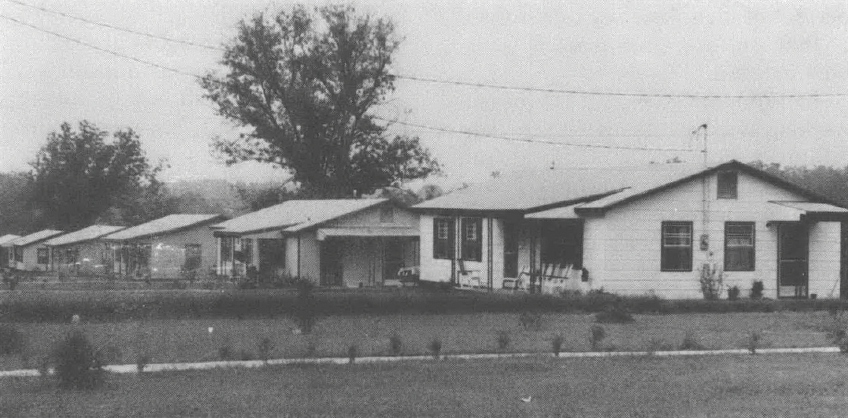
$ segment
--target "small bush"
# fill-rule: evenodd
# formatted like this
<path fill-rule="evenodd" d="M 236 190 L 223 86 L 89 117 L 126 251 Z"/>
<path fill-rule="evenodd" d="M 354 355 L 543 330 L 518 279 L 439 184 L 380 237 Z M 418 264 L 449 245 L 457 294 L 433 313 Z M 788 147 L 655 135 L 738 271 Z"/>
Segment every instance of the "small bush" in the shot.
<path fill-rule="evenodd" d="M 254 359 L 253 353 L 245 349 L 241 349 L 239 352 L 239 359 L 242 361 L 250 361 Z"/>
<path fill-rule="evenodd" d="M 553 338 L 551 343 L 552 351 L 555 357 L 559 357 L 559 355 L 561 351 L 564 340 L 563 336 L 560 334 L 556 334 Z"/>
<path fill-rule="evenodd" d="M 509 333 L 506 331 L 499 331 L 496 337 L 497 346 L 500 351 L 504 351 L 510 346 L 511 340 Z"/>
<path fill-rule="evenodd" d="M 750 291 L 750 298 L 754 300 L 759 300 L 763 298 L 764 285 L 762 280 L 753 281 L 752 287 Z"/>
<path fill-rule="evenodd" d="M 696 335 L 691 331 L 687 331 L 679 347 L 680 350 L 704 350 L 705 346 L 701 343 Z"/>
<path fill-rule="evenodd" d="M 718 268 L 716 264 L 710 263 L 704 263 L 699 270 L 700 274 L 699 279 L 702 293 L 705 300 L 718 300 L 722 290 L 724 277 L 724 273 Z"/>
<path fill-rule="evenodd" d="M 751 331 L 749 334 L 747 344 L 747 348 L 751 354 L 755 354 L 760 345 L 761 341 L 761 333 L 758 331 Z"/>
<path fill-rule="evenodd" d="M 434 338 L 428 345 L 428 349 L 433 357 L 433 358 L 437 360 L 440 358 L 440 354 L 442 347 L 442 343 L 440 339 L 436 338 Z"/>
<path fill-rule="evenodd" d="M 541 311 L 535 310 L 526 310 L 519 313 L 519 322 L 522 327 L 526 330 L 540 330 L 542 326 L 542 320 L 543 316 Z"/>
<path fill-rule="evenodd" d="M 349 362 L 349 364 L 353 364 L 355 361 L 358 353 L 358 349 L 356 345 L 355 344 L 351 344 L 348 348 L 347 350 L 347 354 Z"/>
<path fill-rule="evenodd" d="M 728 300 L 733 301 L 735 301 L 739 299 L 740 292 L 741 292 L 738 286 L 733 286 L 729 288 L 727 292 L 728 296 Z"/>
<path fill-rule="evenodd" d="M 0 325 L 0 355 L 4 355 L 21 354 L 25 343 L 23 334 L 16 328 L 10 325 Z"/>
<path fill-rule="evenodd" d="M 630 313 L 627 312 L 620 304 L 616 304 L 601 312 L 598 312 L 595 316 L 596 322 L 601 323 L 626 324 L 635 322 L 635 320 Z"/>
<path fill-rule="evenodd" d="M 227 361 L 232 359 L 233 357 L 233 350 L 231 346 L 227 344 L 223 345 L 218 348 L 218 356 L 220 360 Z"/>
<path fill-rule="evenodd" d="M 301 279 L 296 282 L 297 290 L 297 296 L 294 308 L 294 319 L 302 333 L 307 334 L 311 332 L 317 319 L 317 305 L 313 293 L 314 285 L 310 280 Z"/>
<path fill-rule="evenodd" d="M 97 357 L 95 348 L 90 343 L 86 336 L 81 331 L 73 331 L 55 347 L 54 354 L 56 365 L 56 375 L 62 386 L 67 388 L 82 389 L 93 389 L 101 385 L 104 379 L 104 374 L 101 361 Z"/>
<path fill-rule="evenodd" d="M 395 333 L 389 339 L 389 347 L 391 355 L 397 356 L 401 354 L 403 349 L 403 345 L 401 337 Z"/>
<path fill-rule="evenodd" d="M 590 346 L 593 351 L 600 351 L 602 342 L 606 336 L 606 332 L 604 327 L 600 325 L 595 324 L 590 327 Z"/>
<path fill-rule="evenodd" d="M 260 339 L 257 345 L 257 351 L 261 360 L 267 363 L 271 356 L 271 353 L 274 349 L 274 345 L 271 339 L 267 337 L 263 337 L 265 338 Z"/>
<path fill-rule="evenodd" d="M 137 371 L 138 373 L 142 373 L 151 360 L 150 356 L 147 354 L 139 354 L 136 359 L 136 363 Z"/>

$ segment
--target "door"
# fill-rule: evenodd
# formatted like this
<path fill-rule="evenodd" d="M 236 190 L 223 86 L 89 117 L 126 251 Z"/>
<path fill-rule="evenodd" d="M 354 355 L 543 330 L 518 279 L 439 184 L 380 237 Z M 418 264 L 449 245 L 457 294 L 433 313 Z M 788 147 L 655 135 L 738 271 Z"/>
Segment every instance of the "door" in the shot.
<path fill-rule="evenodd" d="M 282 239 L 258 239 L 257 241 L 259 262 L 258 260 L 258 272 L 260 279 L 264 281 L 276 277 L 282 276 L 282 271 L 285 266 L 286 251 L 285 246 L 285 241 Z"/>
<path fill-rule="evenodd" d="M 840 274 L 840 298 L 848 298 L 848 222 L 842 222 L 841 227 Z"/>
<path fill-rule="evenodd" d="M 785 297 L 806 298 L 808 291 L 808 232 L 806 226 L 798 221 L 790 223 L 783 223 L 778 226 L 778 297 Z"/>
<path fill-rule="evenodd" d="M 399 239 L 388 239 L 383 241 L 383 253 L 384 257 L 383 262 L 383 281 L 393 279 L 397 279 L 399 270 L 404 267 L 404 243 Z"/>
<path fill-rule="evenodd" d="M 321 243 L 320 258 L 320 264 L 321 278 L 320 282 L 321 286 L 340 286 L 343 284 L 342 267 L 342 262 L 343 246 L 341 241 L 332 239 L 327 239 Z"/>

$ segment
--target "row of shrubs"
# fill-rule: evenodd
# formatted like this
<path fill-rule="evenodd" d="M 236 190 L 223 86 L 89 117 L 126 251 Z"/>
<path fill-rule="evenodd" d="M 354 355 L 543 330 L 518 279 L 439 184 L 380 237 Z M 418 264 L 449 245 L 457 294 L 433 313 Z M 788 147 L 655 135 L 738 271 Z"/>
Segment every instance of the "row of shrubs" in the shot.
<path fill-rule="evenodd" d="M 202 292 L 187 291 L 35 292 L 13 292 L 0 294 L 0 319 L 8 321 L 46 321 L 65 322 L 74 314 L 80 315 L 88 320 L 105 321 L 157 318 L 226 318 L 271 317 L 283 315 L 297 315 L 299 310 L 308 309 L 308 314 L 317 316 L 371 314 L 451 314 L 493 312 L 514 312 L 535 311 L 553 313 L 593 313 L 606 311 L 613 308 L 636 314 L 706 313 L 844 310 L 848 305 L 841 299 L 755 300 L 750 299 L 726 300 L 668 300 L 653 296 L 630 296 L 624 297 L 602 292 L 593 292 L 583 295 L 506 294 L 451 291 L 430 291 L 417 289 L 413 291 L 370 291 L 364 292 L 314 291 L 304 300 L 303 291 L 269 290 Z"/>

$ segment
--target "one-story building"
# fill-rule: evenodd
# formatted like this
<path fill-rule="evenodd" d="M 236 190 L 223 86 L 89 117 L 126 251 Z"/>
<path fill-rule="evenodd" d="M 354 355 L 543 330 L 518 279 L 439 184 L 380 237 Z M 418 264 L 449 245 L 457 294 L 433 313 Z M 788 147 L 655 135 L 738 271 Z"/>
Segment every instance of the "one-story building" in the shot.
<path fill-rule="evenodd" d="M 85 228 L 49 239 L 43 244 L 50 249 L 50 271 L 78 276 L 85 276 L 104 275 L 110 273 L 113 266 L 109 245 L 97 239 L 126 228 L 121 226 L 99 225 L 93 225 Z"/>
<path fill-rule="evenodd" d="M 4 245 L 21 237 L 19 235 L 11 234 L 7 234 L 0 237 L 0 268 L 5 268 L 10 266 L 10 260 L 14 258 L 10 256 L 10 247 L 5 247 Z"/>
<path fill-rule="evenodd" d="M 263 278 L 287 276 L 309 279 L 322 286 L 339 286 L 354 287 L 382 285 L 388 280 L 395 279 L 400 268 L 417 266 L 418 262 L 419 223 L 418 216 L 386 199 L 333 199 L 329 200 L 292 200 L 261 210 L 238 217 L 214 226 L 215 234 L 218 239 L 218 274 L 236 276 L 245 275 L 249 266 L 255 267 L 259 276 Z"/>
<path fill-rule="evenodd" d="M 487 288 L 511 287 L 544 276 L 563 290 L 598 290 L 631 295 L 655 294 L 667 298 L 703 298 L 698 277 L 706 264 L 723 271 L 725 288 L 737 285 L 745 295 L 755 281 L 763 281 L 765 297 L 848 297 L 848 233 L 848 210 L 802 187 L 736 161 L 707 167 L 687 164 L 664 164 L 623 168 L 578 168 L 509 174 L 420 204 L 411 208 L 421 214 L 421 279 Z"/>
<path fill-rule="evenodd" d="M 140 278 L 147 277 L 158 279 L 175 279 L 189 277 L 200 277 L 215 273 L 216 257 L 215 253 L 216 241 L 209 227 L 226 219 L 223 215 L 211 214 L 173 214 L 107 235 L 100 239 L 110 244 L 112 269 L 115 274 Z"/>
<path fill-rule="evenodd" d="M 8 250 L 9 267 L 19 270 L 30 271 L 48 271 L 50 263 L 50 257 L 49 250 L 44 244 L 45 241 L 64 232 L 59 230 L 45 229 L 19 238 L 1 245 Z"/>

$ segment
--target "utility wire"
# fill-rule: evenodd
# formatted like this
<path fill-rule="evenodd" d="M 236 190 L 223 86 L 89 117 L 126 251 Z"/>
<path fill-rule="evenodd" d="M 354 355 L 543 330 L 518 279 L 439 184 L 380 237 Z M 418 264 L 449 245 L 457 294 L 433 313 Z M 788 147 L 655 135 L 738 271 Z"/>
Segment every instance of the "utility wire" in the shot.
<path fill-rule="evenodd" d="M 90 24 L 107 28 L 114 30 L 121 31 L 154 39 L 175 43 L 208 49 L 212 50 L 223 51 L 224 49 L 220 47 L 167 37 L 117 26 L 106 23 L 100 22 L 54 10 L 30 4 L 16 0 L 5 0 L 5 1 L 29 8 L 83 22 Z"/>
<path fill-rule="evenodd" d="M 55 36 L 108 54 L 127 59 L 149 66 L 174 73 L 195 78 L 201 78 L 200 76 L 162 65 L 149 61 L 107 49 L 99 47 L 95 45 L 45 29 L 39 27 L 19 20 L 11 17 L 0 14 L 0 18 Z"/>
<path fill-rule="evenodd" d="M 651 147 L 621 146 L 590 144 L 571 143 L 538 139 L 528 139 L 497 135 L 476 132 L 463 130 L 457 130 L 405 122 L 383 118 L 378 116 L 372 115 L 373 118 L 390 123 L 394 123 L 405 126 L 426 129 L 434 131 L 495 139 L 528 143 L 535 144 L 546 144 L 550 145 L 574 147 L 605 149 L 630 150 L 647 151 L 665 151 L 690 152 L 694 150 L 687 148 L 657 148 Z"/>
<path fill-rule="evenodd" d="M 485 88 L 504 90 L 578 95 L 599 96 L 654 98 L 713 99 L 771 99 L 848 97 L 848 93 L 810 93 L 788 94 L 770 94 L 736 95 L 690 94 L 658 93 L 638 93 L 563 89 L 514 86 L 468 82 L 394 74 L 396 78 L 414 81 L 450 85 L 455 85 L 468 87 Z"/>

